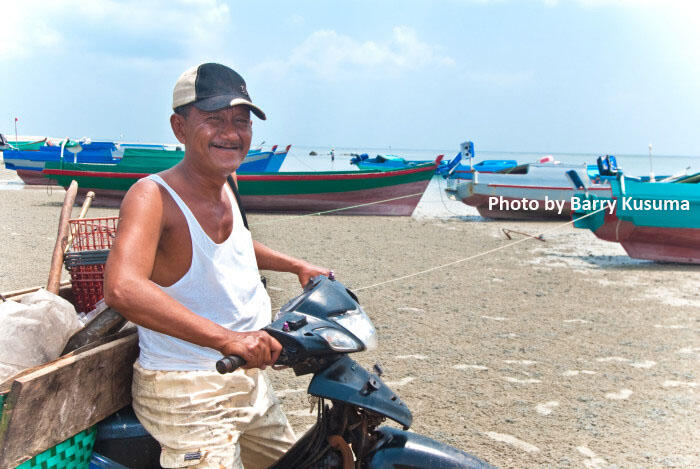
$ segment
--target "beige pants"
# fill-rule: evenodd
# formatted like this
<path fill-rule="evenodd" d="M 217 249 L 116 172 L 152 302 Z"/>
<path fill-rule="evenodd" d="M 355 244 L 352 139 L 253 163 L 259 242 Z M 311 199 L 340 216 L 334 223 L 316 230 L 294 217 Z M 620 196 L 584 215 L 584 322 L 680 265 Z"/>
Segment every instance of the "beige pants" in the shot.
<path fill-rule="evenodd" d="M 138 418 L 146 429 L 162 446 L 160 462 L 164 468 L 178 468 L 182 467 L 247 469 L 266 468 L 272 464 L 291 447 L 295 440 L 295 436 L 276 398 L 265 373 L 259 369 L 237 371 L 227 375 L 221 375 L 214 371 L 156 371 L 143 369 L 137 362 L 134 366 L 133 392 L 133 407 Z"/>

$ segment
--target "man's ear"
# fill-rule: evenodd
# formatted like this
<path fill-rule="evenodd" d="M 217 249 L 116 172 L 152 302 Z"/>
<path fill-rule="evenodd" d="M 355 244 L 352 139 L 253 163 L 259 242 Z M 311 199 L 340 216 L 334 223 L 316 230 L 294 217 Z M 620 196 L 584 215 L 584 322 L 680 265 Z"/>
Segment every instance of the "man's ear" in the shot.
<path fill-rule="evenodd" d="M 179 142 L 183 144 L 186 144 L 185 122 L 185 118 L 179 114 L 173 113 L 170 117 L 170 121 L 173 132 Z"/>

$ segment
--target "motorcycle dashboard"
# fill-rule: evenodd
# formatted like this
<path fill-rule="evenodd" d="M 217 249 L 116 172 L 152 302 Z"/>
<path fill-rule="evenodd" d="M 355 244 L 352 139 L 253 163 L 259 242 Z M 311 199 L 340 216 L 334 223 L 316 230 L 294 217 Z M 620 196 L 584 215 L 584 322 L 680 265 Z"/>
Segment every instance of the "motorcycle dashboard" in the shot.
<path fill-rule="evenodd" d="M 359 305 L 354 294 L 341 283 L 335 280 L 331 280 L 324 276 L 316 276 L 309 281 L 302 293 L 285 304 L 278 313 L 277 319 L 286 313 L 296 312 L 324 319 L 342 314 L 348 311 L 355 310 Z"/>

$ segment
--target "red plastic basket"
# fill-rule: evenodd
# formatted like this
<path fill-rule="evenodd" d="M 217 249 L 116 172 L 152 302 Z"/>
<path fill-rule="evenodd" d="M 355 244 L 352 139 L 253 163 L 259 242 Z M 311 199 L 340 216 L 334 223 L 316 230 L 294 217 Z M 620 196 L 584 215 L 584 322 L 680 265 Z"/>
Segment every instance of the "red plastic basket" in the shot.
<path fill-rule="evenodd" d="M 103 298 L 103 282 L 104 264 L 97 264 L 95 265 L 80 265 L 72 267 L 69 270 L 71 276 L 72 290 L 74 294 L 76 310 L 79 312 L 88 312 L 94 309 L 97 302 Z"/>
<path fill-rule="evenodd" d="M 98 250 L 111 248 L 117 230 L 118 217 L 103 217 L 100 218 L 73 219 L 69 220 L 71 232 L 73 238 L 71 244 L 70 251 Z"/>
<path fill-rule="evenodd" d="M 92 251 L 110 249 L 115 239 L 118 217 L 103 217 L 99 218 L 73 219 L 69 220 L 71 232 L 73 237 L 69 252 Z M 103 298 L 103 283 L 104 263 L 97 263 L 89 265 L 67 265 L 71 278 L 72 288 L 74 295 L 77 312 L 88 312 L 94 309 L 96 303 Z"/>

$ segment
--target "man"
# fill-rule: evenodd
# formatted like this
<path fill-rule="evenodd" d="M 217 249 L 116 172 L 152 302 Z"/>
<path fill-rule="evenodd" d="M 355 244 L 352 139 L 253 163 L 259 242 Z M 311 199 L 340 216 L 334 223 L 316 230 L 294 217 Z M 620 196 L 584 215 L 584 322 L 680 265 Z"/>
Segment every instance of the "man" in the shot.
<path fill-rule="evenodd" d="M 172 168 L 137 182 L 127 193 L 121 206 L 118 233 L 105 269 L 105 301 L 139 326 L 140 359 L 134 364 L 133 407 L 141 423 L 162 444 L 161 463 L 162 467 L 268 467 L 291 446 L 295 437 L 262 370 L 275 362 L 282 349 L 278 341 L 259 329 L 271 321 L 270 300 L 260 280 L 258 268 L 295 273 L 303 286 L 313 276 L 330 271 L 277 252 L 251 239 L 227 180 L 246 157 L 252 138 L 251 112 L 264 121 L 265 113 L 251 101 L 244 80 L 236 72 L 221 64 L 207 63 L 187 70 L 178 80 L 173 91 L 173 114 L 170 119 L 174 134 L 186 148 L 183 160 Z M 213 366 L 222 355 L 239 355 L 247 361 L 245 368 L 228 375 L 218 375 Z"/>

